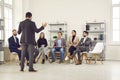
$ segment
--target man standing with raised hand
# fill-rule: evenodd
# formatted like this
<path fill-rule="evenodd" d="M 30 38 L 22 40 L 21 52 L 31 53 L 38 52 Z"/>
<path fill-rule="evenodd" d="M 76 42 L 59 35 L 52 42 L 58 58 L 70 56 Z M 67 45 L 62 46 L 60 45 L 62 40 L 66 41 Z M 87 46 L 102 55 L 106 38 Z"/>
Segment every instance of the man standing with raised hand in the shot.
<path fill-rule="evenodd" d="M 33 58 L 35 47 L 34 49 L 35 43 L 35 31 L 37 33 L 43 30 L 47 25 L 47 23 L 43 23 L 41 27 L 37 29 L 36 24 L 35 26 L 35 22 L 31 21 L 32 19 L 32 13 L 31 12 L 27 12 L 26 15 L 26 19 L 24 21 L 20 22 L 18 32 L 18 34 L 21 34 L 22 33 L 20 42 L 21 44 L 22 49 L 21 56 L 21 67 L 20 71 L 24 71 L 24 67 L 25 57 L 26 52 L 28 51 L 29 55 L 29 72 L 37 72 L 37 70 L 34 70 L 33 65 Z"/>

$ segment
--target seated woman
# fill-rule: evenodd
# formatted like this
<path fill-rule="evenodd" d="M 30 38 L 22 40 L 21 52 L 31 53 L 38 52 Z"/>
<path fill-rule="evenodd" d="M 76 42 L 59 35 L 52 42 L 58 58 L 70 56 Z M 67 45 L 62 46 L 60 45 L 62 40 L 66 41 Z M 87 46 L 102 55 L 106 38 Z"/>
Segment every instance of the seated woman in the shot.
<path fill-rule="evenodd" d="M 48 56 L 47 56 L 49 51 L 47 47 L 48 46 L 47 41 L 45 37 L 45 35 L 42 31 L 40 34 L 39 40 L 38 38 L 37 43 L 40 53 L 42 53 L 42 64 L 46 63 L 45 62 L 45 56 L 47 60 Z"/>
<path fill-rule="evenodd" d="M 79 38 L 80 37 L 76 36 L 76 31 L 74 30 L 72 30 L 72 36 L 70 36 L 69 41 L 69 46 L 68 55 L 69 59 L 72 58 L 73 53 L 76 49 L 77 46 L 79 42 Z"/>

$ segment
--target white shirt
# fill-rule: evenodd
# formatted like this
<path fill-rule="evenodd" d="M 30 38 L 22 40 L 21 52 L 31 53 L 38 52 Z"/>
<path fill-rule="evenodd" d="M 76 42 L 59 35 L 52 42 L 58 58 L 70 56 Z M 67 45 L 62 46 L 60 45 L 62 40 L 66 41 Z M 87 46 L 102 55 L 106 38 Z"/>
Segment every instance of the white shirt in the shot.
<path fill-rule="evenodd" d="M 58 47 L 63 47 L 61 46 L 62 42 L 60 38 L 58 41 Z"/>
<path fill-rule="evenodd" d="M 85 43 L 85 42 L 87 38 L 88 37 L 84 37 L 83 43 Z"/>
<path fill-rule="evenodd" d="M 17 36 L 13 36 L 13 37 L 15 41 L 15 44 L 17 42 L 16 37 Z"/>

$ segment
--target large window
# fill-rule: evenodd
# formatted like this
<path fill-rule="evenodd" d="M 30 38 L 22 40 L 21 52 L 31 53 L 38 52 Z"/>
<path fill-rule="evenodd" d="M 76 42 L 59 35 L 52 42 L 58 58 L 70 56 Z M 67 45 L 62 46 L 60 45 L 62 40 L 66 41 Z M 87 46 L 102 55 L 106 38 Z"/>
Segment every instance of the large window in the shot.
<path fill-rule="evenodd" d="M 120 0 L 112 0 L 113 7 L 112 10 L 112 35 L 113 33 L 112 40 L 114 42 L 120 42 Z"/>
<path fill-rule="evenodd" d="M 13 12 L 12 4 L 12 0 L 4 0 L 4 12 L 5 26 L 5 44 L 7 47 L 8 43 L 8 39 L 12 34 L 13 23 L 12 10 Z"/>
<path fill-rule="evenodd" d="M 12 35 L 12 9 L 11 9 L 7 7 L 5 7 L 4 10 L 5 22 L 5 44 L 6 46 L 8 42 L 8 38 Z"/>
<path fill-rule="evenodd" d="M 5 46 L 8 46 L 8 38 L 12 35 L 13 21 L 13 15 L 12 17 L 13 9 L 13 2 L 12 4 L 13 0 L 0 0 L 0 19 L 4 19 L 5 26 L 4 27 L 4 33 L 3 37 L 4 35 Z"/>
<path fill-rule="evenodd" d="M 2 14 L 1 11 L 2 13 L 2 8 L 0 4 L 0 19 L 2 18 Z"/>
<path fill-rule="evenodd" d="M 12 5 L 12 0 L 4 0 L 4 3 Z"/>

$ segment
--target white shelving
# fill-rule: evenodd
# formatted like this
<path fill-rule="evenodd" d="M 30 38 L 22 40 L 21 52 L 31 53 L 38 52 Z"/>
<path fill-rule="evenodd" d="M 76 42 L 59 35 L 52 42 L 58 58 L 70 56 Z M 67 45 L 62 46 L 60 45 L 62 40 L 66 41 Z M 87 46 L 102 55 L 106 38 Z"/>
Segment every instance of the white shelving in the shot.
<path fill-rule="evenodd" d="M 87 22 L 86 25 L 86 31 L 90 32 L 89 33 L 89 35 L 92 39 L 93 41 L 95 37 L 96 38 L 97 38 L 98 43 L 99 42 L 103 42 L 105 47 L 106 42 L 106 23 L 104 22 Z M 105 59 L 105 48 L 101 56 L 104 61 Z"/>
<path fill-rule="evenodd" d="M 4 20 L 2 19 L 0 19 L 0 63 L 1 65 L 4 61 L 4 49 L 3 47 L 4 43 Z"/>
<path fill-rule="evenodd" d="M 50 34 L 48 42 L 49 42 L 49 45 L 50 47 L 53 46 L 53 43 L 55 39 L 54 37 L 57 37 L 57 33 L 60 32 L 64 33 L 63 34 L 62 37 L 63 35 L 63 39 L 64 37 L 67 41 L 67 23 L 63 22 L 64 23 L 58 22 L 60 23 L 56 22 L 58 23 L 49 23 L 50 28 L 49 33 Z"/>

